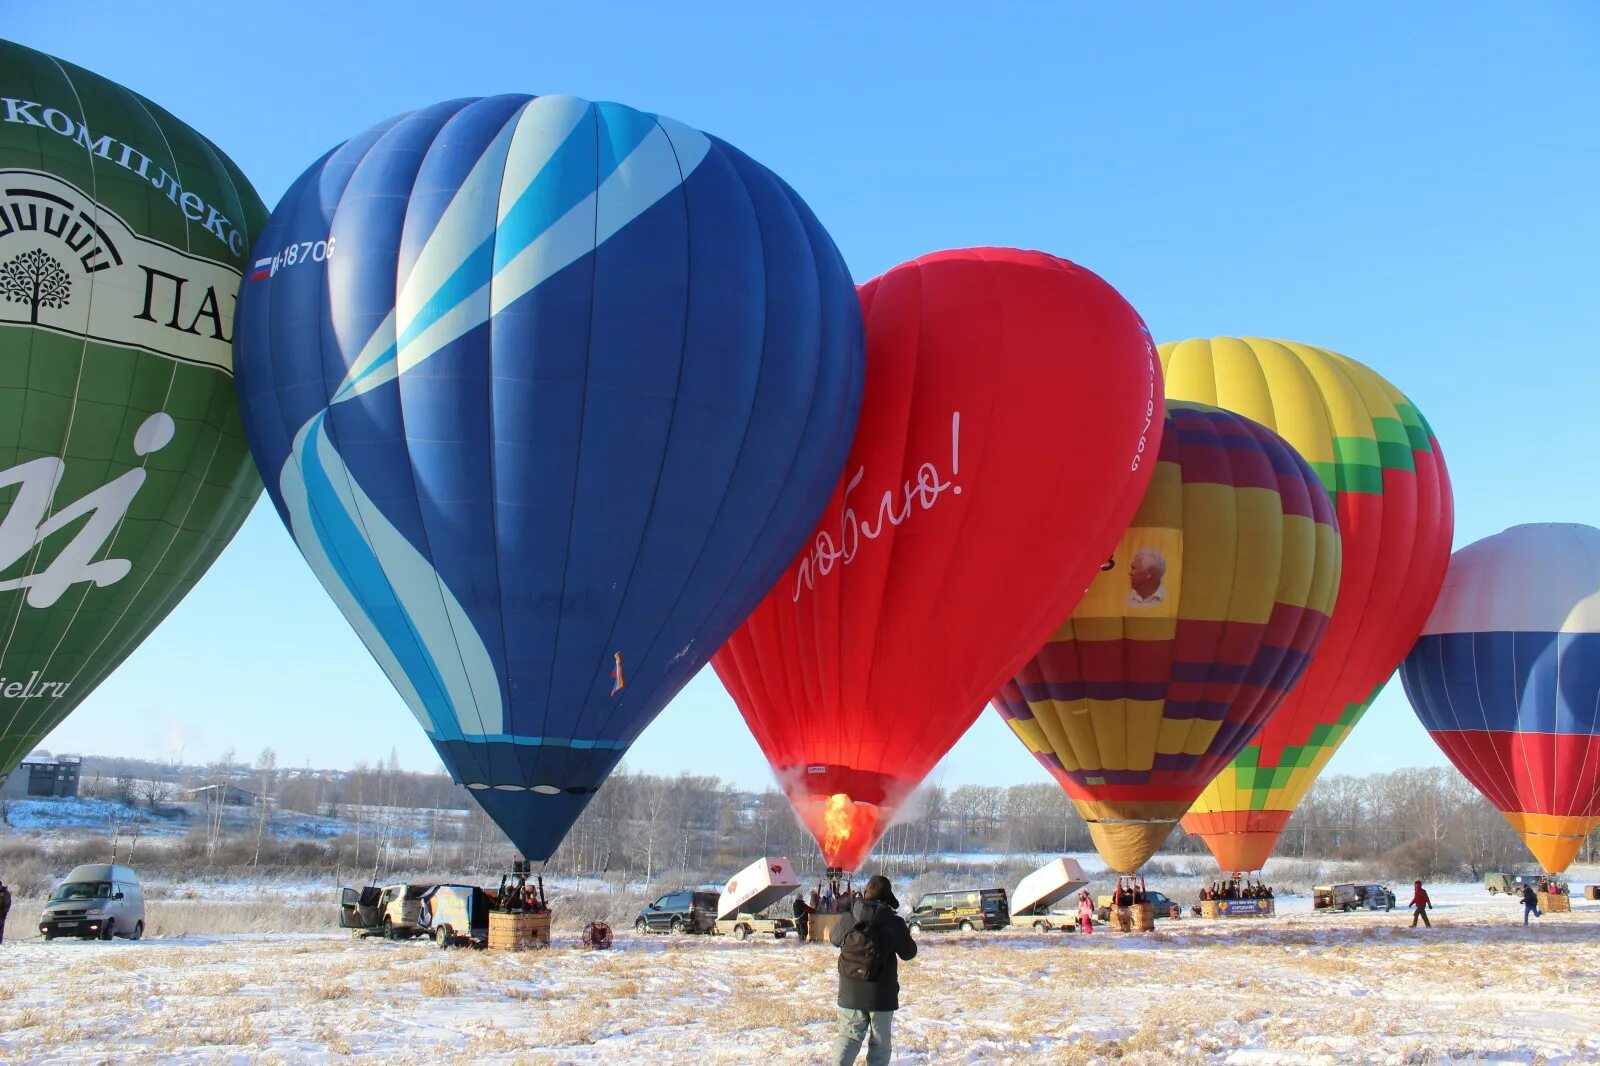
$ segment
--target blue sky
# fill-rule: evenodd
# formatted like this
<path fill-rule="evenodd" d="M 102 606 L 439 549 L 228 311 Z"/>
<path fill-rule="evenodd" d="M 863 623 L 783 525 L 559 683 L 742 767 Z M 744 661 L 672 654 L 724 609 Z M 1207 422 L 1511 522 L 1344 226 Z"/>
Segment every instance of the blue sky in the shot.
<path fill-rule="evenodd" d="M 1458 546 L 1520 521 L 1600 521 L 1595 485 L 1600 189 L 1600 8 L 1587 3 L 1249 4 L 621 4 L 465 3 L 87 4 L 61 0 L 10 9 L 7 35 L 95 70 L 151 97 L 221 144 L 272 203 L 321 152 L 385 116 L 450 97 L 510 91 L 571 93 L 661 112 L 726 138 L 786 177 L 829 228 L 859 281 L 932 249 L 985 243 L 1043 248 L 1099 271 L 1140 309 L 1158 340 L 1240 333 L 1287 337 L 1337 349 L 1368 363 L 1411 395 L 1436 428 L 1455 480 Z M 437 767 L 432 748 L 263 503 L 192 595 L 46 743 L 51 749 L 211 758 L 228 746 L 249 757 L 270 744 L 287 764 L 343 765 L 397 751 L 408 767 Z M 646 732 L 627 762 L 648 771 L 711 770 L 752 786 L 768 780 L 765 763 L 709 669 Z M 1331 771 L 1355 772 L 1444 762 L 1414 719 L 1396 680 L 1332 762 Z M 938 771 L 947 784 L 1047 779 L 989 710 Z"/>

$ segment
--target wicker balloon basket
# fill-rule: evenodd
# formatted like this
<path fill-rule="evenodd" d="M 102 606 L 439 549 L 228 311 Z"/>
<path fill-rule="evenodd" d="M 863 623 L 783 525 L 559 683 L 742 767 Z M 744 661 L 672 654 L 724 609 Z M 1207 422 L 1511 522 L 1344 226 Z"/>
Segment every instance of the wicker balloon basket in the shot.
<path fill-rule="evenodd" d="M 807 938 L 808 942 L 829 943 L 833 928 L 845 915 L 835 913 L 814 913 L 809 917 Z"/>
<path fill-rule="evenodd" d="M 1546 913 L 1565 913 L 1570 912 L 1571 908 L 1569 895 L 1565 893 L 1558 893 L 1538 892 L 1537 897 L 1540 910 Z"/>
<path fill-rule="evenodd" d="M 1112 931 L 1121 932 L 1132 932 L 1153 931 L 1155 921 L 1155 912 L 1152 904 L 1137 904 L 1126 907 L 1113 907 L 1109 916 L 1109 926 Z"/>
<path fill-rule="evenodd" d="M 550 946 L 551 915 L 547 912 L 542 914 L 490 912 L 489 919 L 488 949 L 498 951 L 522 951 Z"/>

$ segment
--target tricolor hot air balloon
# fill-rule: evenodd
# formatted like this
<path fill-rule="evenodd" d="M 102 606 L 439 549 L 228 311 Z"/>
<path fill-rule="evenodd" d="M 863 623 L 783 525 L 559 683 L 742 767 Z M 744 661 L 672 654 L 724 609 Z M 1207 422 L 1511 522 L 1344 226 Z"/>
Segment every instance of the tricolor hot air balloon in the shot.
<path fill-rule="evenodd" d="M 1452 497 L 1443 457 L 1428 425 L 1406 397 L 1376 373 L 1351 358 L 1311 345 L 1255 338 L 1217 338 L 1162 345 L 1160 352 L 1170 398 L 1214 405 L 1243 415 L 1276 431 L 1306 459 L 1333 497 L 1342 543 L 1341 577 L 1332 617 L 1312 663 L 1261 732 L 1205 790 L 1182 824 L 1204 838 L 1224 871 L 1253 871 L 1263 866 L 1292 810 L 1411 646 L 1436 597 L 1448 559 L 1453 523 Z"/>
<path fill-rule="evenodd" d="M 1439 599 L 1401 670 L 1405 691 L 1424 726 L 1452 762 L 1485 797 L 1501 811 L 1548 873 L 1565 872 L 1586 838 L 1600 823 L 1600 530 L 1583 524 L 1518 525 L 1454 553 Z"/>
<path fill-rule="evenodd" d="M 811 211 L 780 179 L 727 143 L 672 121 L 615 104 L 522 95 L 449 101 L 384 122 L 331 151 L 293 184 L 257 246 L 240 308 L 240 391 L 249 437 L 274 502 L 308 562 L 420 721 L 447 766 L 530 860 L 547 860 L 624 751 L 758 601 L 798 550 L 837 481 L 859 408 L 863 366 L 860 312 L 844 262 Z"/>
<path fill-rule="evenodd" d="M 1115 290 L 1084 268 L 1039 252 L 977 249 L 936 253 L 900 266 L 860 288 L 867 333 L 867 378 L 860 425 L 841 481 L 807 547 L 712 661 L 831 869 L 856 870 L 911 791 L 972 723 L 990 697 L 1053 630 L 1104 561 L 1143 496 L 1160 438 L 1162 398 L 1155 350 L 1137 314 Z"/>
<path fill-rule="evenodd" d="M 232 315 L 244 258 L 267 213 L 250 185 L 216 146 L 155 103 L 82 68 L 9 42 L 0 43 L 0 345 L 0 627 L 0 781 L 167 616 L 232 538 L 260 491 L 233 393 Z"/>
<path fill-rule="evenodd" d="M 999 713 L 1072 798 L 1110 870 L 1132 874 L 1154 853 L 1207 784 L 1262 727 L 1304 671 L 1324 633 L 1338 583 L 1340 547 L 1331 499 L 1305 461 L 1275 433 L 1246 418 L 1210 407 L 1169 402 L 1158 460 L 1139 511 L 1073 613 L 994 700 Z"/>

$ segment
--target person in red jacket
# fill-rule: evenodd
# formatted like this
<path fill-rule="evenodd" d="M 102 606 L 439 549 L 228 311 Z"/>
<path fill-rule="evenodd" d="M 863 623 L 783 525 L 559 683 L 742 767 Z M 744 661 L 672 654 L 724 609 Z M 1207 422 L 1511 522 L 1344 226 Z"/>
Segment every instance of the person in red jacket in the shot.
<path fill-rule="evenodd" d="M 1426 912 L 1431 906 L 1431 900 L 1421 881 L 1417 879 L 1414 883 L 1414 893 L 1410 904 L 1413 909 L 1412 928 L 1416 927 L 1419 917 L 1426 928 L 1431 928 L 1431 923 Z"/>

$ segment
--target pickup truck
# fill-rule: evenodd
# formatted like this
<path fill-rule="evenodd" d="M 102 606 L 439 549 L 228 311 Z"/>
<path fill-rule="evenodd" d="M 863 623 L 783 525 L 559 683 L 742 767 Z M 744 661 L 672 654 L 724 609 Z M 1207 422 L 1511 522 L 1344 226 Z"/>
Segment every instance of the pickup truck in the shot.
<path fill-rule="evenodd" d="M 730 935 L 741 941 L 748 939 L 752 935 L 770 935 L 780 940 L 797 930 L 793 919 L 741 912 L 733 916 L 716 920 L 712 932 L 717 935 Z"/>
<path fill-rule="evenodd" d="M 1175 918 L 1182 914 L 1181 906 L 1160 891 L 1146 890 L 1144 894 L 1144 902 L 1150 904 L 1154 910 L 1153 917 L 1157 919 Z M 1109 922 L 1114 899 L 1113 894 L 1103 894 L 1097 897 L 1096 919 L 1102 923 Z"/>

